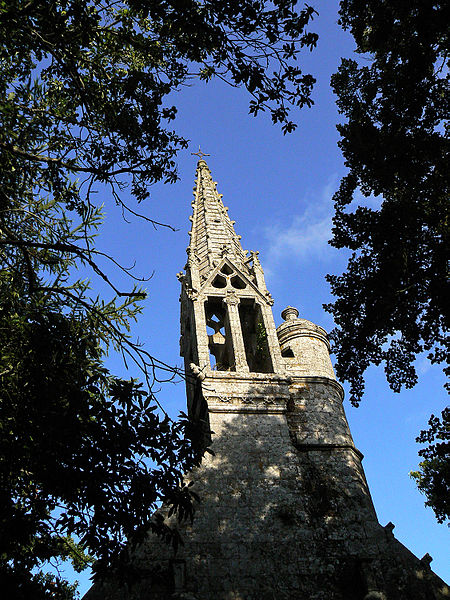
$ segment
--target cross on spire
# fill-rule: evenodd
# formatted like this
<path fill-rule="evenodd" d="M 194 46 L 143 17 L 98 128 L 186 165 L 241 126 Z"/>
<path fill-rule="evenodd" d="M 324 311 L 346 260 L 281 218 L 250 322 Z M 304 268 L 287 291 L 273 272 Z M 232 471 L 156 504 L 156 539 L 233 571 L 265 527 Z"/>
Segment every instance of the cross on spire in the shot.
<path fill-rule="evenodd" d="M 199 157 L 199 159 L 203 159 L 203 157 L 208 156 L 210 156 L 210 154 L 204 153 L 201 150 L 199 145 L 199 149 L 198 152 L 192 152 L 191 155 L 195 155 Z"/>

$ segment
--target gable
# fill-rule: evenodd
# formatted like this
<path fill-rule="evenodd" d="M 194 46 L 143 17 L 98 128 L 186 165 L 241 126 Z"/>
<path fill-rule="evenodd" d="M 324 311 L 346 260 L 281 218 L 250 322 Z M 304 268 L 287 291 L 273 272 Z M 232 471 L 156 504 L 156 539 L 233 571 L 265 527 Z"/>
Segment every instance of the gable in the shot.
<path fill-rule="evenodd" d="M 206 294 L 229 290 L 240 292 L 245 296 L 249 291 L 251 296 L 256 295 L 267 303 L 267 299 L 262 292 L 258 289 L 253 280 L 229 259 L 225 256 L 210 274 L 200 289 L 200 293 Z"/>

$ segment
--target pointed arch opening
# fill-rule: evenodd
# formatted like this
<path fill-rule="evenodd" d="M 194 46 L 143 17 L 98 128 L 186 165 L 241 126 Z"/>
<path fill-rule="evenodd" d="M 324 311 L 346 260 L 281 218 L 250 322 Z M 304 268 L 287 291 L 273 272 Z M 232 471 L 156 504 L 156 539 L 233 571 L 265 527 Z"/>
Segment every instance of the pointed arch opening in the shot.
<path fill-rule="evenodd" d="M 247 363 L 251 372 L 260 373 L 272 373 L 273 369 L 268 340 L 260 305 L 256 303 L 254 299 L 246 299 L 242 298 L 239 307 L 239 314 L 246 355 Z"/>
<path fill-rule="evenodd" d="M 221 371 L 236 371 L 229 319 L 226 306 L 223 301 L 223 298 L 219 298 L 209 297 L 205 304 L 205 313 L 208 337 L 208 347 L 210 355 L 211 368 Z"/>

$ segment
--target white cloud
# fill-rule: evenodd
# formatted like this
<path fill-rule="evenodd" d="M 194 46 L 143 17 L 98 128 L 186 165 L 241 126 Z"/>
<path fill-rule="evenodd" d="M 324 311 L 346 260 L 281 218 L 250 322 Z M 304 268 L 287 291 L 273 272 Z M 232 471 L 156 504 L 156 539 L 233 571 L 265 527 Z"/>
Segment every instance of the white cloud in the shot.
<path fill-rule="evenodd" d="M 419 376 L 422 376 L 431 370 L 433 366 L 429 359 L 428 359 L 426 355 L 421 355 L 417 360 L 415 365 L 416 369 L 417 372 Z"/>
<path fill-rule="evenodd" d="M 302 214 L 294 215 L 289 225 L 279 222 L 265 228 L 264 232 L 268 242 L 268 246 L 264 253 L 265 271 L 275 271 L 281 262 L 294 260 L 303 262 L 317 260 L 327 262 L 333 259 L 333 249 L 329 246 L 328 241 L 331 237 L 333 206 L 331 198 L 336 188 L 336 182 L 332 181 L 326 185 L 314 199 L 307 198 L 305 202 L 306 208 Z"/>

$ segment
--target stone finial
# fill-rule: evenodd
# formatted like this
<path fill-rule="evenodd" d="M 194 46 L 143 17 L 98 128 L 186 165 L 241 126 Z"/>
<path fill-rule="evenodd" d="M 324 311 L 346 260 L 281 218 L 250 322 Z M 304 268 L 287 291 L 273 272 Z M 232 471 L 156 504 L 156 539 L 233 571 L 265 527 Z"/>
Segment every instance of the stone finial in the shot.
<path fill-rule="evenodd" d="M 251 262 L 253 263 L 253 267 L 261 267 L 261 264 L 258 257 L 259 253 L 259 251 L 250 251 L 249 256 L 247 260 L 247 262 Z"/>
<path fill-rule="evenodd" d="M 394 537 L 394 533 L 393 532 L 395 528 L 395 526 L 391 521 L 384 526 L 384 529 L 386 533 L 388 539 L 390 539 Z"/>
<path fill-rule="evenodd" d="M 420 561 L 427 569 L 431 569 L 431 567 L 430 565 L 433 559 L 429 553 L 426 553 L 420 560 Z"/>
<path fill-rule="evenodd" d="M 282 311 L 281 316 L 285 321 L 288 321 L 296 319 L 299 315 L 299 312 L 297 308 L 290 306 L 288 306 Z"/>

